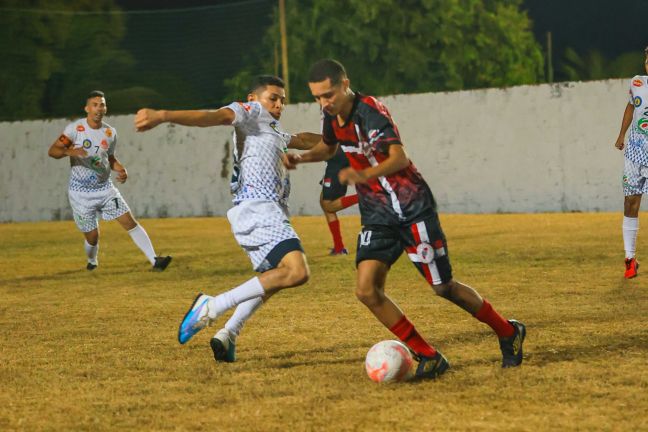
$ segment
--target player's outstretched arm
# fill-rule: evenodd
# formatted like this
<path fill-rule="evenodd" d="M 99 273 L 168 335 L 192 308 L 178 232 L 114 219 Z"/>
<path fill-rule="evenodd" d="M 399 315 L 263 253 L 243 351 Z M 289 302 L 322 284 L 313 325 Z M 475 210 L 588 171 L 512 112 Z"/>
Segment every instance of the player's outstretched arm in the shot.
<path fill-rule="evenodd" d="M 322 135 L 318 134 L 306 132 L 301 132 L 303 133 L 298 133 L 292 136 L 290 143 L 288 144 L 288 148 L 302 150 L 309 150 L 322 141 Z"/>
<path fill-rule="evenodd" d="M 615 147 L 621 151 L 624 147 L 624 140 L 626 132 L 632 121 L 634 110 L 634 105 L 629 103 L 625 107 L 622 123 L 620 132 L 615 144 Z"/>
<path fill-rule="evenodd" d="M 308 151 L 302 154 L 288 153 L 285 154 L 283 160 L 284 166 L 289 169 L 295 169 L 298 164 L 303 163 L 324 161 L 333 157 L 337 150 L 338 145 L 328 145 L 321 140 Z"/>
<path fill-rule="evenodd" d="M 139 110 L 136 115 L 134 120 L 136 131 L 141 132 L 151 129 L 162 123 L 167 122 L 181 125 L 190 126 L 206 127 L 224 125 L 231 125 L 235 119 L 235 113 L 230 109 L 225 107 L 214 111 L 190 110 L 175 111 L 171 110 L 156 110 L 145 108 Z"/>
<path fill-rule="evenodd" d="M 61 135 L 50 147 L 48 151 L 49 156 L 56 159 L 60 159 L 67 156 L 74 157 L 82 157 L 87 156 L 87 152 L 82 148 L 74 148 L 71 140 L 65 135 L 61 133 Z"/>

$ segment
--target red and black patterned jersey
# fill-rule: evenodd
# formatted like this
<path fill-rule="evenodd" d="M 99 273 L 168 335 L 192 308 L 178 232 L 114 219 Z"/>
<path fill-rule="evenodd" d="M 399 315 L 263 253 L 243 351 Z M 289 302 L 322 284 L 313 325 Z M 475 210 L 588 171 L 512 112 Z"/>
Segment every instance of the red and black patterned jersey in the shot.
<path fill-rule="evenodd" d="M 324 113 L 323 129 L 322 133 L 324 142 L 329 145 L 339 144 L 345 153 L 353 169 L 360 170 L 374 166 L 387 159 L 390 145 L 402 145 L 398 130 L 385 106 L 373 97 L 356 93 L 351 113 L 345 124 L 340 125 L 336 116 Z M 402 170 L 390 175 L 371 180 L 366 184 L 357 184 L 356 189 L 359 199 L 359 206 L 363 225 L 380 224 L 409 224 L 418 220 L 422 217 L 436 211 L 436 203 L 427 183 L 410 160 L 410 165 Z"/>

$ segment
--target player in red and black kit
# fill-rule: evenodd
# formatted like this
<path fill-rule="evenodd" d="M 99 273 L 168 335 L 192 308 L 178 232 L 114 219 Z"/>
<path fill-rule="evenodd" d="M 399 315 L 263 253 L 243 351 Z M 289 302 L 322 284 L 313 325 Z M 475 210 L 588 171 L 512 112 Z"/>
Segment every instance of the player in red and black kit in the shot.
<path fill-rule="evenodd" d="M 341 233 L 340 222 L 336 213 L 350 206 L 357 204 L 358 200 L 357 194 L 346 196 L 347 190 L 347 184 L 340 183 L 339 176 L 339 172 L 343 169 L 349 167 L 349 162 L 341 148 L 338 148 L 338 150 L 332 158 L 328 160 L 323 178 L 321 182 L 322 188 L 320 199 L 320 205 L 326 218 L 334 243 L 333 247 L 330 251 L 330 255 L 347 255 L 348 252 L 344 245 Z"/>
<path fill-rule="evenodd" d="M 384 292 L 386 277 L 390 267 L 405 250 L 411 260 L 436 293 L 462 308 L 492 328 L 498 336 L 503 357 L 502 367 L 520 366 L 523 358 L 522 344 L 527 330 L 522 323 L 504 318 L 472 288 L 453 279 L 446 240 L 439 221 L 434 198 L 426 182 L 405 153 L 398 130 L 385 106 L 374 98 L 352 91 L 344 67 L 336 60 L 324 59 L 311 66 L 309 77 L 309 88 L 325 113 L 322 140 L 309 151 L 300 155 L 288 154 L 286 160 L 287 167 L 294 168 L 298 163 L 322 161 L 331 158 L 340 145 L 350 162 L 350 167 L 342 170 L 339 175 L 341 183 L 356 185 L 363 228 L 359 235 L 356 261 L 357 267 L 357 282 L 356 295 L 369 309 L 383 325 L 409 346 L 419 359 L 416 377 L 436 378 L 450 366 L 445 357 L 422 337 L 401 310 Z"/>

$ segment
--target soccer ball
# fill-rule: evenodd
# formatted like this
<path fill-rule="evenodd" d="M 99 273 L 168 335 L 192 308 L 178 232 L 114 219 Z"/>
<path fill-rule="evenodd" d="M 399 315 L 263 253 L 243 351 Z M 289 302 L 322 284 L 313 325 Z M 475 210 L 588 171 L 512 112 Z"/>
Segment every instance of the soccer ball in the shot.
<path fill-rule="evenodd" d="M 400 382 L 411 378 L 413 370 L 413 358 L 408 348 L 401 342 L 394 340 L 385 340 L 374 345 L 367 353 L 365 364 L 366 372 L 371 380 L 381 383 Z"/>

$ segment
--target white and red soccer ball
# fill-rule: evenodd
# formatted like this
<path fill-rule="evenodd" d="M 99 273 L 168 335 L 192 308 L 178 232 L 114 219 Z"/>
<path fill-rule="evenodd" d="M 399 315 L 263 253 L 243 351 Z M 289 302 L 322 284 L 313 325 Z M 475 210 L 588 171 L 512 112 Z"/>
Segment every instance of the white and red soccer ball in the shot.
<path fill-rule="evenodd" d="M 370 379 L 376 382 L 383 383 L 398 382 L 405 381 L 412 377 L 414 361 L 411 353 L 407 347 L 401 342 L 394 340 L 385 340 L 374 345 L 367 353 L 365 364 L 366 371 Z"/>

